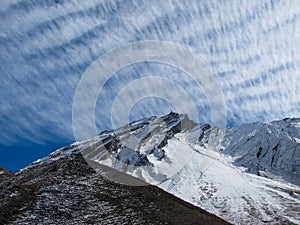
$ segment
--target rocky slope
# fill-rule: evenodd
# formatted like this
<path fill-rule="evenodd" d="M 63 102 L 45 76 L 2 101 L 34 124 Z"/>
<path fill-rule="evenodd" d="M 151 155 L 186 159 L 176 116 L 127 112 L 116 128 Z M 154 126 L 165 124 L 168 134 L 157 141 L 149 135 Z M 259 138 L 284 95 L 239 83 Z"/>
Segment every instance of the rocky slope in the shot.
<path fill-rule="evenodd" d="M 138 186 L 140 187 L 122 185 L 111 181 L 104 177 L 102 173 L 111 173 L 110 169 L 104 166 L 100 165 L 101 170 L 97 173 L 90 167 L 79 153 L 60 158 L 52 161 L 33 166 L 20 172 L 14 176 L 5 180 L 0 183 L 0 224 L 227 224 L 226 222 L 203 210 L 179 199 L 154 186 Z M 126 180 L 133 180 L 133 182 L 141 182 L 130 176 L 121 174 Z M 115 176 L 118 172 L 114 171 Z"/>

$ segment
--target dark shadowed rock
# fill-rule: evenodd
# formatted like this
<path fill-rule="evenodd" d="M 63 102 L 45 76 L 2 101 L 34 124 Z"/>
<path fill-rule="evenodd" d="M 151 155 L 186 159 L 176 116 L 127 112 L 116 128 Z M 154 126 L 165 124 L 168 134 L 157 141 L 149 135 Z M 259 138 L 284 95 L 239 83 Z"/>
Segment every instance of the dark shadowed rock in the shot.
<path fill-rule="evenodd" d="M 68 157 L 62 158 L 30 167 L 2 181 L 0 185 L 0 224 L 227 224 L 226 222 L 211 214 L 201 209 L 175 197 L 154 186 L 127 186 L 119 184 L 105 178 L 104 173 L 114 173 L 115 176 L 123 176 L 123 179 L 131 179 L 138 183 L 137 179 L 115 170 L 99 164 L 97 173 L 92 169 L 80 155 L 73 155 Z"/>

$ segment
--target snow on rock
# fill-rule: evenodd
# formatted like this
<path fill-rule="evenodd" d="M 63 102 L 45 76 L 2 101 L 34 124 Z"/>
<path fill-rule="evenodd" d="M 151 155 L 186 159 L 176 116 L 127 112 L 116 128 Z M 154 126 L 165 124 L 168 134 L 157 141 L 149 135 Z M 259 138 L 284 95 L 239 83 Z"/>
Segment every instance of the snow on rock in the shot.
<path fill-rule="evenodd" d="M 299 119 L 286 119 L 279 121 L 275 121 L 271 123 L 258 123 L 246 124 L 241 126 L 228 129 L 225 136 L 223 151 L 224 154 L 234 157 L 234 164 L 238 166 L 242 166 L 247 168 L 249 172 L 259 175 L 264 175 L 268 174 L 271 176 L 276 176 L 287 181 L 300 185 L 300 147 L 299 143 L 300 135 Z"/>

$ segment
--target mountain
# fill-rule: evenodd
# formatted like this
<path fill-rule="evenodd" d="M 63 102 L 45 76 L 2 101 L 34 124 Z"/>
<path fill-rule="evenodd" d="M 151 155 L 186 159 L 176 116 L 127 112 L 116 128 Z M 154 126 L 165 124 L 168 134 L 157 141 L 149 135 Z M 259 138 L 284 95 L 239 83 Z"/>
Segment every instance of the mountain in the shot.
<path fill-rule="evenodd" d="M 97 173 L 87 164 L 83 157 L 79 154 L 72 153 L 67 157 L 61 157 L 54 160 L 35 165 L 20 172 L 0 183 L 0 224 L 95 224 L 213 224 L 229 224 L 215 216 L 172 195 L 154 186 L 147 185 L 137 187 L 118 184 L 107 179 L 102 174 L 109 173 L 110 169 L 105 166 L 100 165 L 101 171 Z M 137 182 L 142 182 L 130 176 L 122 173 L 118 174 L 128 181 Z"/>
<path fill-rule="evenodd" d="M 300 119 L 286 119 L 269 123 L 253 123 L 221 130 L 206 124 L 196 124 L 186 116 L 172 112 L 160 118 L 152 117 L 134 122 L 112 131 L 105 131 L 90 139 L 79 141 L 58 150 L 18 172 L 12 180 L 18 184 L 24 182 L 38 186 L 36 198 L 45 196 L 51 200 L 42 203 L 39 199 L 33 211 L 24 210 L 25 214 L 20 214 L 14 222 L 23 222 L 29 220 L 29 215 L 37 215 L 38 219 L 50 213 L 42 214 L 44 206 L 48 204 L 46 208 L 57 207 L 55 212 L 67 210 L 72 213 L 71 202 L 78 199 L 71 199 L 65 190 L 74 189 L 75 193 L 89 190 L 93 192 L 100 192 L 113 191 L 115 187 L 133 190 L 134 197 L 137 190 L 156 190 L 161 193 L 161 190 L 147 184 L 155 185 L 169 193 L 182 199 L 211 213 L 216 215 L 231 223 L 238 224 L 299 224 L 300 196 L 299 178 L 300 166 L 299 160 L 300 136 Z M 178 220 L 166 219 L 166 223 L 184 224 L 191 220 L 191 224 L 201 224 L 202 220 L 196 221 L 191 218 L 182 223 Z M 67 203 L 54 204 L 60 196 L 67 196 Z M 9 185 L 2 196 L 15 195 L 8 190 L 13 187 Z M 163 221 L 162 215 L 151 214 L 156 220 Z M 104 190 L 93 185 L 100 179 Z M 149 204 L 143 203 L 138 207 L 146 207 L 145 211 L 149 211 Z M 161 200 L 166 198 L 159 198 L 155 204 L 160 205 Z M 167 215 L 174 219 L 173 210 Z M 98 207 L 89 206 L 88 210 L 94 210 Z M 47 182 L 46 189 L 39 189 L 44 186 L 43 182 Z M 92 195 L 84 192 L 89 200 Z M 30 217 L 32 222 L 39 220 Z M 73 163 L 79 164 L 75 166 L 68 166 Z M 145 222 L 149 217 L 142 217 Z M 139 202 L 140 198 L 131 201 Z M 133 220 L 140 225 L 141 221 Z M 6 186 L 5 181 L 0 185 Z M 84 200 L 79 197 L 83 205 Z M 93 205 L 99 203 L 92 201 Z M 48 184 L 51 190 L 48 192 Z M 82 165 L 85 169 L 81 170 Z M 163 192 L 167 196 L 172 197 Z"/>
<path fill-rule="evenodd" d="M 295 184 L 300 185 L 300 119 L 292 119 L 286 118 L 286 119 L 269 123 L 258 123 L 246 124 L 235 128 L 231 128 L 227 130 L 224 142 L 223 153 L 231 156 L 235 158 L 234 165 L 246 167 L 249 172 L 262 176 L 269 177 L 275 176 L 279 178 Z"/>

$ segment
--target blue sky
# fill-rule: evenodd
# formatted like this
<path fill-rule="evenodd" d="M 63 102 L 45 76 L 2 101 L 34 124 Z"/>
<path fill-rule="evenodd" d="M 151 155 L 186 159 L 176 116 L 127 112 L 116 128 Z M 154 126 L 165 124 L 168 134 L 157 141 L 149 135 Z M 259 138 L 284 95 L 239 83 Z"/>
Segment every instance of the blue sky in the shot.
<path fill-rule="evenodd" d="M 4 0 L 0 4 L 0 69 L 1 81 L 0 94 L 1 98 L 0 111 L 0 164 L 10 170 L 16 170 L 60 147 L 74 141 L 72 126 L 72 104 L 76 88 L 84 72 L 92 62 L 109 50 L 133 41 L 150 40 L 168 41 L 185 47 L 202 57 L 205 62 L 218 79 L 225 98 L 228 124 L 235 125 L 255 121 L 270 121 L 287 117 L 300 117 L 300 91 L 299 87 L 300 69 L 300 9 L 298 1 L 235 1 L 231 2 L 221 1 L 132 1 L 74 0 L 70 1 Z M 96 109 L 96 123 L 99 132 L 111 128 L 110 116 L 112 103 L 120 90 L 134 80 L 147 76 L 161 76 L 179 84 L 197 104 L 197 111 L 202 122 L 210 122 L 210 112 L 204 93 L 195 89 L 195 84 L 181 72 L 168 66 L 152 63 L 142 63 L 127 67 L 112 76 L 98 97 Z M 134 120 L 153 115 L 162 115 L 175 108 L 158 98 L 149 98 L 137 103 L 133 108 L 129 119 Z"/>

